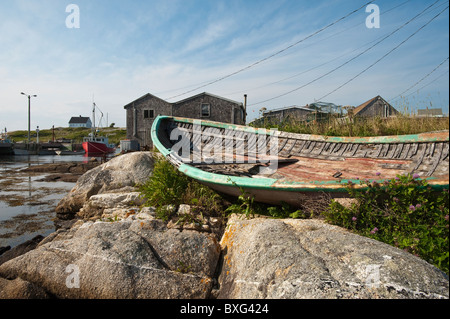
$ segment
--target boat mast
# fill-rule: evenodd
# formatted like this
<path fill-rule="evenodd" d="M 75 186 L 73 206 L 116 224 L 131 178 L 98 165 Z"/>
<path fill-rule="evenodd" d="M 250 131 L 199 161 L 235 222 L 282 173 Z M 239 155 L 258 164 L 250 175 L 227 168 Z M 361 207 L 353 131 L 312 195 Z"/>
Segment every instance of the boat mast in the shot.
<path fill-rule="evenodd" d="M 95 102 L 93 102 L 93 119 L 92 130 L 92 134 L 94 138 L 95 136 Z"/>

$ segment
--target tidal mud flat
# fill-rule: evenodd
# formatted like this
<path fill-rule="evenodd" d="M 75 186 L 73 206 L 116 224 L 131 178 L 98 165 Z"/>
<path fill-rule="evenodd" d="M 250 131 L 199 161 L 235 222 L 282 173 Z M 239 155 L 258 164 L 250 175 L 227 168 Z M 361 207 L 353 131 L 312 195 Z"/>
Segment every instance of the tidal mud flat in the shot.
<path fill-rule="evenodd" d="M 98 161 L 75 162 L 63 162 L 51 163 L 3 161 L 0 169 L 0 247 L 14 247 L 39 235 L 46 236 L 55 231 L 55 208 L 60 200 L 71 190 L 80 176 L 88 170 L 100 164 Z"/>

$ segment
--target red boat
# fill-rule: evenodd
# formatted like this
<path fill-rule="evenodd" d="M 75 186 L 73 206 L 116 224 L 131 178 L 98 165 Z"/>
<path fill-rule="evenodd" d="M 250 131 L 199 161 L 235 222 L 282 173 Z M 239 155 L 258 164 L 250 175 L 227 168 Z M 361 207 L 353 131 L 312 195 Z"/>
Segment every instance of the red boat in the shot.
<path fill-rule="evenodd" d="M 82 145 L 86 153 L 113 153 L 115 152 L 115 148 L 113 144 L 108 144 L 108 139 L 107 137 L 95 136 L 87 136 L 89 137 L 84 137 Z"/>
<path fill-rule="evenodd" d="M 115 146 L 108 143 L 108 138 L 101 136 L 96 136 L 95 121 L 95 110 L 97 104 L 93 103 L 93 111 L 92 109 L 93 116 L 93 120 L 92 133 L 90 133 L 88 137 L 84 137 L 82 145 L 83 148 L 87 154 L 91 153 L 98 154 L 115 153 Z M 102 115 L 103 117 L 103 112 Z"/>

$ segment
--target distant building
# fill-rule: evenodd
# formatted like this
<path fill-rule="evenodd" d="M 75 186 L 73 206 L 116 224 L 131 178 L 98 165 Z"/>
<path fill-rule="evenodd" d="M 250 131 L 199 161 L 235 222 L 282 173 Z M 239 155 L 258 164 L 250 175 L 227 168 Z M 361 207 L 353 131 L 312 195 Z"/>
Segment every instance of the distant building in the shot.
<path fill-rule="evenodd" d="M 301 106 L 292 106 L 268 110 L 263 111 L 261 118 L 257 119 L 252 123 L 258 126 L 264 123 L 261 121 L 280 122 L 287 120 L 304 121 L 319 120 L 327 118 L 329 114 L 340 113 L 341 111 L 340 106 L 336 105 L 332 103 L 324 102 L 316 102 Z"/>
<path fill-rule="evenodd" d="M 426 109 L 419 109 L 417 115 L 421 117 L 443 117 L 443 113 L 441 108 L 434 108 L 430 109 L 428 108 Z"/>
<path fill-rule="evenodd" d="M 151 129 L 154 119 L 159 115 L 165 115 L 183 117 L 238 124 L 245 124 L 244 115 L 244 107 L 243 103 L 238 102 L 204 92 L 177 102 L 171 103 L 157 97 L 149 93 L 125 105 L 126 115 L 127 139 L 133 140 L 137 140 L 141 146 L 152 146 L 151 135 Z"/>
<path fill-rule="evenodd" d="M 379 95 L 365 102 L 357 107 L 353 109 L 353 116 L 370 117 L 386 117 L 395 116 L 400 113 Z"/>
<path fill-rule="evenodd" d="M 69 122 L 69 127 L 81 127 L 90 128 L 92 127 L 92 123 L 89 117 L 82 117 L 81 115 L 78 117 L 72 117 Z"/>
<path fill-rule="evenodd" d="M 288 107 L 282 108 L 264 111 L 262 114 L 263 118 L 271 121 L 275 120 L 281 122 L 289 118 L 300 119 L 306 120 L 308 116 L 315 112 L 315 110 L 306 106 L 292 106 Z"/>

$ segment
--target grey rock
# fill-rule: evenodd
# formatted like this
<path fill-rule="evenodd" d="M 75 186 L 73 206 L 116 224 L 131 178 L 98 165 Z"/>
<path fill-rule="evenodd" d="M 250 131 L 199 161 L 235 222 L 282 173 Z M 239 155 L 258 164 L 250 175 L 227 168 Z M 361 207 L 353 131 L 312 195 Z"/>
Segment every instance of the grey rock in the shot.
<path fill-rule="evenodd" d="M 154 162 L 154 154 L 151 152 L 134 152 L 115 157 L 107 162 L 88 171 L 81 176 L 74 187 L 59 203 L 56 209 L 57 217 L 63 220 L 72 219 L 90 197 L 97 194 L 101 194 L 111 192 L 133 191 L 135 186 L 146 182 L 152 171 Z"/>
<path fill-rule="evenodd" d="M 95 220 L 101 218 L 106 209 L 108 214 L 112 214 L 113 216 L 115 210 L 121 209 L 125 211 L 129 208 L 129 210 L 136 210 L 133 206 L 137 205 L 138 206 L 144 203 L 144 200 L 141 196 L 139 192 L 122 192 L 118 193 L 108 193 L 93 195 L 85 202 L 83 206 L 77 214 L 78 217 L 84 220 Z"/>
<path fill-rule="evenodd" d="M 164 222 L 154 219 L 128 220 L 117 222 L 78 222 L 68 231 L 61 231 L 49 241 L 24 255 L 11 260 L 0 266 L 0 277 L 11 280 L 19 278 L 41 288 L 56 298 L 172 298 L 207 298 L 212 288 L 214 271 L 220 255 L 220 245 L 214 238 L 203 233 L 187 231 L 168 230 Z"/>
<path fill-rule="evenodd" d="M 421 259 L 396 248 L 374 240 L 351 233 L 339 227 L 330 225 L 320 220 L 282 220 L 264 219 L 242 220 L 232 217 L 222 239 L 221 244 L 224 254 L 221 273 L 219 278 L 220 290 L 218 298 L 239 298 L 252 299 L 256 298 L 323 299 L 346 298 L 344 299 L 375 298 L 401 299 L 406 298 L 449 298 L 449 280 L 445 273 Z"/>

